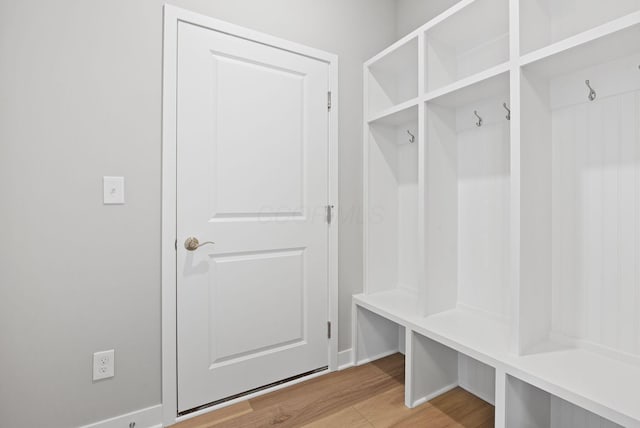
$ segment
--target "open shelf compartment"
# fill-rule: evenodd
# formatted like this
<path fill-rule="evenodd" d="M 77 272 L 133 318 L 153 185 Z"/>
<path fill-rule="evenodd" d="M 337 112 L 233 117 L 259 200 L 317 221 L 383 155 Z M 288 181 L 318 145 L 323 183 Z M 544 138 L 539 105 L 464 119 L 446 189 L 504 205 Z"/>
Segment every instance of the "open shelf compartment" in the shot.
<path fill-rule="evenodd" d="M 628 15 L 640 11 L 640 0 L 618 0 L 610 2 L 598 0 L 520 0 L 520 30 L 521 54 L 526 54 L 588 31 L 592 29 L 619 19 L 623 19 Z"/>
<path fill-rule="evenodd" d="M 481 316 L 507 323 L 510 318 L 509 251 L 510 143 L 510 128 L 509 111 L 504 106 L 510 103 L 508 72 L 431 100 L 426 103 L 426 234 L 429 238 L 426 243 L 426 306 L 425 314 L 429 316 L 458 309 L 467 309 Z"/>
<path fill-rule="evenodd" d="M 367 216 L 365 230 L 366 235 L 365 256 L 365 294 L 369 295 L 374 293 L 398 290 L 414 295 L 413 300 L 419 295 L 419 272 L 418 205 L 419 201 L 418 180 L 418 152 L 419 142 L 418 105 L 372 122 L 368 126 L 368 135 L 365 140 L 366 178 L 366 192 L 365 199 Z"/>
<path fill-rule="evenodd" d="M 520 201 L 522 211 L 520 245 L 524 257 L 520 266 L 519 331 L 519 353 L 526 355 L 537 350 L 540 344 L 550 342 L 565 346 L 584 349 L 640 367 L 640 270 L 637 263 L 640 258 L 640 68 L 640 45 L 636 42 L 634 51 L 628 52 L 630 45 L 623 50 L 625 56 L 614 59 L 605 49 L 593 49 L 584 67 L 576 70 L 573 58 L 586 58 L 586 49 L 593 44 L 582 45 L 524 67 L 521 72 Z M 587 79 L 594 92 L 594 99 L 590 100 Z"/>
<path fill-rule="evenodd" d="M 460 387 L 491 405 L 495 405 L 495 390 L 496 374 L 494 368 L 467 356 L 411 330 L 407 330 L 406 345 L 406 373 L 405 400 L 408 407 L 414 407 L 433 399 L 454 388 Z M 495 410 L 491 407 L 483 406 L 476 418 L 479 427 L 492 425 L 495 417 Z M 469 407 L 470 412 L 475 410 Z"/>
<path fill-rule="evenodd" d="M 365 71 L 368 98 L 367 109 L 367 117 L 371 118 L 387 110 L 418 97 L 418 38 L 415 37 L 393 48 L 384 55 L 366 64 Z"/>
<path fill-rule="evenodd" d="M 426 91 L 430 92 L 451 84 L 464 78 L 492 68 L 500 64 L 507 63 L 509 59 L 509 9 L 508 0 L 475 0 L 444 20 L 427 29 L 425 34 L 426 82 Z"/>

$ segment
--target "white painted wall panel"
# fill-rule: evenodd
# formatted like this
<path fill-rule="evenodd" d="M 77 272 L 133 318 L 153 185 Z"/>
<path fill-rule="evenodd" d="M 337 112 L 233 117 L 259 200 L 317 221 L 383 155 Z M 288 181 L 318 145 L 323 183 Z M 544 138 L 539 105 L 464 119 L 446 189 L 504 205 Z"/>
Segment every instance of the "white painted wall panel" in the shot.
<path fill-rule="evenodd" d="M 457 113 L 458 195 L 458 302 L 505 319 L 509 316 L 510 293 L 508 280 L 509 268 L 509 196 L 510 176 L 509 125 L 502 103 L 509 98 L 505 95 L 459 109 Z M 483 126 L 477 128 L 473 112 L 476 108 L 483 119 Z"/>
<path fill-rule="evenodd" d="M 552 331 L 559 334 L 625 353 L 640 354 L 638 343 L 640 332 L 637 309 L 640 305 L 640 276 L 637 262 L 640 257 L 640 134 L 640 92 L 634 91 L 599 98 L 594 102 L 585 101 L 556 109 L 553 113 L 553 309 Z"/>

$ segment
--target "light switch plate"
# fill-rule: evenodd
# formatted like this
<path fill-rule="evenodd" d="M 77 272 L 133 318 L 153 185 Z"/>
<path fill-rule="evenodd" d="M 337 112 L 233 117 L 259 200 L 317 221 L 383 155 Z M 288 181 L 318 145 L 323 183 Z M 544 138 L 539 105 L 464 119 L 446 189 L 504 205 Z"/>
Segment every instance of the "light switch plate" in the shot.
<path fill-rule="evenodd" d="M 104 197 L 103 195 L 104 204 L 125 204 L 124 185 L 124 177 L 103 176 Z"/>

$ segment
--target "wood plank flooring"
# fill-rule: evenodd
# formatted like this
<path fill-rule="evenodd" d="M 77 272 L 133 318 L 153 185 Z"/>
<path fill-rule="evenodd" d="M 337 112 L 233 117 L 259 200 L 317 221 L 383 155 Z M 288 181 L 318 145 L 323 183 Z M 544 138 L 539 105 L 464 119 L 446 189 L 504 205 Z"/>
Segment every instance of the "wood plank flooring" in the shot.
<path fill-rule="evenodd" d="M 418 427 L 433 428 L 489 428 L 494 426 L 494 410 L 492 406 L 460 388 L 456 389 L 414 409 L 404 407 L 404 357 L 399 353 L 372 363 L 319 377 L 263 396 L 258 397 L 176 424 L 172 428 L 256 428 L 260 427 L 355 428 Z"/>

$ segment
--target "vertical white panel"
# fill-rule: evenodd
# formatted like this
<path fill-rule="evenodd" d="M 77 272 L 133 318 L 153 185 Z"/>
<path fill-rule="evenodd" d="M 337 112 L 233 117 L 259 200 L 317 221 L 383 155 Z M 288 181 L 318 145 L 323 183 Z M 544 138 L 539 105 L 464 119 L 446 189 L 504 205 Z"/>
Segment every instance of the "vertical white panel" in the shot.
<path fill-rule="evenodd" d="M 455 112 L 450 109 L 434 105 L 427 105 L 427 113 L 426 192 L 426 233 L 427 237 L 426 248 L 426 267 L 427 303 L 426 314 L 428 315 L 455 308 L 457 295 L 457 230 L 458 206 L 457 202 L 458 182 L 457 164 L 458 166 L 456 123 Z"/>
<path fill-rule="evenodd" d="M 394 353 L 399 351 L 399 332 L 397 324 L 356 305 L 355 342 L 356 346 L 355 353 L 355 364 L 360 365 Z"/>
<path fill-rule="evenodd" d="M 509 315 L 510 294 L 508 281 L 509 205 L 510 168 L 509 161 L 509 126 L 502 104 L 509 96 L 504 95 L 457 109 L 458 179 L 458 302 L 507 319 Z M 475 108 L 484 116 L 483 126 L 478 128 L 473 120 Z"/>
<path fill-rule="evenodd" d="M 635 135 L 635 141 L 636 165 L 634 169 L 635 179 L 635 192 L 634 217 L 636 222 L 635 249 L 635 254 L 636 258 L 640 256 L 640 92 L 635 92 L 635 104 L 634 119 L 636 122 L 634 129 L 636 130 Z M 635 302 L 634 306 L 635 310 L 635 322 L 632 322 L 636 330 L 635 353 L 640 355 L 640 310 L 636 309 L 640 307 L 640 263 L 635 263 Z"/>
<path fill-rule="evenodd" d="M 636 271 L 638 263 L 638 253 L 635 245 L 638 234 L 638 214 L 636 210 L 636 176 L 638 169 L 638 154 L 636 150 L 636 127 L 638 113 L 636 109 L 635 94 L 631 93 L 623 95 L 620 99 L 619 110 L 620 144 L 619 158 L 620 162 L 618 188 L 619 193 L 618 204 L 618 233 L 617 240 L 619 247 L 618 267 L 619 279 L 619 287 L 616 304 L 618 317 L 617 318 L 616 340 L 618 349 L 630 353 L 634 353 L 636 336 L 635 314 L 640 311 L 640 306 L 636 306 Z"/>
<path fill-rule="evenodd" d="M 602 105 L 598 103 L 589 106 L 587 113 L 587 121 L 589 132 L 587 136 L 587 154 L 586 163 L 583 172 L 583 189 L 582 193 L 584 203 L 582 208 L 585 218 L 582 234 L 585 248 L 585 257 L 582 262 L 584 280 L 586 285 L 587 305 L 587 338 L 599 342 L 601 338 L 601 326 L 599 321 L 601 317 L 600 288 L 603 277 L 603 203 L 603 185 L 604 181 L 602 165 L 603 159 L 602 130 Z"/>
<path fill-rule="evenodd" d="M 396 131 L 398 156 L 397 161 L 398 179 L 397 177 L 398 193 L 397 201 L 398 207 L 398 217 L 397 256 L 398 276 L 397 283 L 399 287 L 418 292 L 419 288 L 418 280 L 419 264 L 418 215 L 418 158 L 417 123 L 410 122 L 399 126 Z M 407 129 L 416 136 L 415 143 L 409 143 Z"/>
<path fill-rule="evenodd" d="M 397 182 L 398 152 L 396 144 L 396 132 L 394 128 L 383 126 L 371 126 L 368 148 L 368 206 L 365 211 L 368 216 L 367 257 L 367 292 L 370 293 L 392 289 L 396 286 L 398 275 L 397 257 L 398 223 L 398 187 Z"/>
<path fill-rule="evenodd" d="M 506 386 L 507 378 L 505 371 L 499 368 L 495 372 L 495 421 L 495 428 L 506 428 L 507 408 Z"/>
<path fill-rule="evenodd" d="M 553 305 L 553 323 L 558 330 L 568 335 L 574 335 L 576 330 L 572 320 L 578 319 L 576 315 L 580 312 L 581 299 L 577 295 L 573 286 L 579 279 L 576 274 L 576 267 L 575 242 L 578 235 L 577 230 L 580 224 L 577 208 L 579 199 L 579 194 L 576 181 L 576 137 L 575 112 L 567 107 L 554 113 L 552 129 L 554 141 L 562 142 L 553 146 L 553 157 L 555 161 L 553 167 L 553 219 L 552 232 L 554 239 L 554 244 L 552 249 Z"/>
<path fill-rule="evenodd" d="M 603 193 L 602 197 L 603 215 L 603 230 L 602 234 L 603 244 L 603 275 L 600 287 L 600 296 L 602 319 L 601 336 L 602 344 L 615 349 L 617 344 L 618 296 L 620 289 L 619 267 L 618 262 L 620 251 L 618 239 L 619 177 L 618 171 L 620 166 L 620 124 L 619 97 L 613 97 L 601 101 L 602 107 L 598 120 L 602 125 L 601 143 L 603 147 Z"/>
<path fill-rule="evenodd" d="M 572 192 L 575 196 L 574 216 L 575 222 L 573 240 L 566 250 L 571 252 L 574 268 L 574 282 L 570 284 L 562 284 L 559 280 L 557 286 L 568 287 L 567 298 L 570 302 L 573 298 L 576 312 L 566 309 L 564 304 L 558 309 L 565 313 L 565 317 L 572 319 L 575 325 L 574 329 L 569 330 L 568 334 L 578 337 L 585 337 L 588 325 L 587 316 L 587 293 L 585 287 L 585 278 L 582 269 L 582 262 L 586 251 L 585 238 L 583 233 L 585 229 L 586 219 L 585 193 L 583 183 L 584 176 L 583 171 L 588 155 L 586 148 L 589 131 L 589 119 L 587 113 L 588 106 L 584 103 L 577 106 L 573 112 L 574 122 L 574 150 L 572 154 L 574 159 L 566 159 L 574 166 L 573 171 L 574 175 L 573 179 L 574 187 Z M 565 167 L 566 163 L 557 166 L 561 169 Z M 567 194 L 563 197 L 571 198 Z"/>
<path fill-rule="evenodd" d="M 551 325 L 551 305 L 552 299 L 551 268 L 552 182 L 552 159 L 551 146 L 552 126 L 548 82 L 534 75 L 522 72 L 521 77 L 521 114 L 523 119 L 521 123 L 520 162 L 521 205 L 520 210 L 520 271 L 518 277 L 520 284 L 517 306 L 519 311 L 519 351 L 525 353 L 540 342 L 547 340 Z"/>
<path fill-rule="evenodd" d="M 496 382 L 495 369 L 474 359 L 463 354 L 458 354 L 458 382 L 459 386 L 487 402 L 493 405 L 495 404 Z"/>

